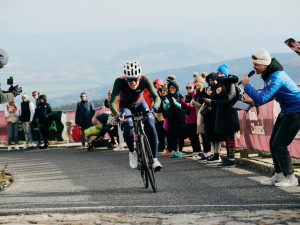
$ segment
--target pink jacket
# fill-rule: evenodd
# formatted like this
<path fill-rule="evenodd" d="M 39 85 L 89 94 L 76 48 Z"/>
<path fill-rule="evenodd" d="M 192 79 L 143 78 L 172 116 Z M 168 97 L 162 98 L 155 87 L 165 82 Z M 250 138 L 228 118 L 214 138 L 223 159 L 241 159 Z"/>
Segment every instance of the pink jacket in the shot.
<path fill-rule="evenodd" d="M 187 108 L 188 108 L 190 112 L 189 114 L 185 114 L 186 122 L 186 124 L 197 124 L 197 114 L 196 107 L 189 102 L 190 103 L 186 103 L 186 98 L 182 98 L 181 100 L 181 104 Z M 189 96 L 191 96 L 192 100 L 193 98 L 196 93 L 196 91 L 195 90 L 190 93 L 189 92 Z"/>

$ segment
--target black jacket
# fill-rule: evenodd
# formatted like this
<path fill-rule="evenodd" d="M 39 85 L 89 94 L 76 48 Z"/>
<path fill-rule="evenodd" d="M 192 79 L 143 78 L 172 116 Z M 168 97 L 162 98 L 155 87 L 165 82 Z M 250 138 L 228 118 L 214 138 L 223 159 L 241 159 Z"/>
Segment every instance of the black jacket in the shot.
<path fill-rule="evenodd" d="M 40 103 L 37 106 L 35 113 L 35 115 L 38 119 L 40 124 L 48 123 L 52 114 L 52 110 L 50 105 L 47 103 L 47 99 L 46 95 L 42 95 L 40 96 L 39 97 L 39 102 L 41 98 L 45 99 L 44 100 L 44 103 L 38 102 Z"/>
<path fill-rule="evenodd" d="M 216 132 L 225 136 L 232 134 L 240 130 L 238 117 L 237 110 L 232 107 L 238 99 L 237 91 L 236 88 L 235 83 L 238 82 L 238 78 L 235 76 L 231 75 L 221 83 L 218 84 L 218 87 L 222 87 L 222 91 L 220 94 L 216 94 L 216 93 L 212 96 L 212 100 L 211 105 L 217 109 L 216 113 L 215 130 Z"/>
<path fill-rule="evenodd" d="M 83 130 L 93 126 L 92 121 L 92 119 L 95 114 L 95 109 L 93 103 L 87 100 L 85 101 L 78 102 L 76 110 L 75 121 L 75 123 L 79 125 Z"/>

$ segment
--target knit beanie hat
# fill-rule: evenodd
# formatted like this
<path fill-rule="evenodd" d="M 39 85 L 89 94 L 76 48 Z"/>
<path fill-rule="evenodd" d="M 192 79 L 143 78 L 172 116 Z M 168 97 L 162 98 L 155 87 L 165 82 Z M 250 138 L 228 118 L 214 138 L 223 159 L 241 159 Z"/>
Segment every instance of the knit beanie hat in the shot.
<path fill-rule="evenodd" d="M 28 95 L 24 93 L 22 96 L 23 99 L 23 97 L 27 99 L 28 99 Z"/>
<path fill-rule="evenodd" d="M 192 92 L 194 89 L 195 83 L 192 81 L 190 81 L 187 85 L 186 87 L 191 87 Z"/>
<path fill-rule="evenodd" d="M 2 49 L 0 49 L 0 68 L 1 68 L 7 64 L 9 58 L 7 52 L 6 52 Z"/>
<path fill-rule="evenodd" d="M 160 78 L 158 78 L 153 81 L 153 85 L 156 83 L 160 85 L 163 85 L 163 80 Z"/>
<path fill-rule="evenodd" d="M 195 77 L 194 82 L 199 82 L 203 84 L 205 84 L 205 77 L 208 75 L 206 74 L 208 73 L 204 72 L 200 75 L 199 76 L 198 72 L 194 72 L 193 75 L 194 79 Z"/>
<path fill-rule="evenodd" d="M 226 64 L 222 64 L 221 67 L 220 65 L 217 71 L 217 74 L 219 72 L 225 74 L 226 77 L 228 77 L 228 68 Z"/>
<path fill-rule="evenodd" d="M 167 76 L 167 81 L 175 81 L 176 80 L 176 76 L 172 74 Z"/>
<path fill-rule="evenodd" d="M 271 61 L 271 57 L 269 53 L 269 52 L 262 48 L 263 49 L 261 49 L 253 55 L 252 56 L 252 61 L 255 63 L 263 65 L 270 65 Z"/>

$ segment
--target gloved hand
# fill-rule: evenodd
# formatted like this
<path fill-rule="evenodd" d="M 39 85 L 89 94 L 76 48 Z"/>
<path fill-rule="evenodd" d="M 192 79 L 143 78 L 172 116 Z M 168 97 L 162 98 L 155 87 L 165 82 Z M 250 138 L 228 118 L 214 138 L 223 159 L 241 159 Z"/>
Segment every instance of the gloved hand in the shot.
<path fill-rule="evenodd" d="M 116 121 L 119 122 L 123 122 L 124 120 L 124 115 L 126 114 L 122 113 L 124 114 L 118 114 L 114 117 L 116 117 Z"/>
<path fill-rule="evenodd" d="M 190 103 L 192 99 L 193 98 L 189 95 L 186 95 L 185 101 L 186 103 Z"/>
<path fill-rule="evenodd" d="M 158 108 L 155 106 L 150 106 L 149 109 L 149 111 L 153 111 L 152 110 L 157 113 L 158 112 Z"/>

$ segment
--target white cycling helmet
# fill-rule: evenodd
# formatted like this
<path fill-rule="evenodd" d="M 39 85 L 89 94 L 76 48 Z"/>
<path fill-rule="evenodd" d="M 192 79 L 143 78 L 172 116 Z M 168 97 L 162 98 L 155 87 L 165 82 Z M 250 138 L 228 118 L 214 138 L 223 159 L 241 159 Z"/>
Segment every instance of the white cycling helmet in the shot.
<path fill-rule="evenodd" d="M 135 61 L 130 61 L 132 62 L 126 62 L 124 66 L 124 74 L 126 78 L 136 78 L 140 77 L 141 73 L 142 75 L 142 70 L 140 65 L 139 63 Z"/>

